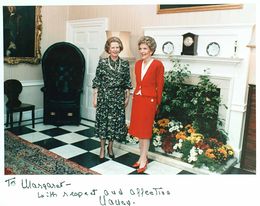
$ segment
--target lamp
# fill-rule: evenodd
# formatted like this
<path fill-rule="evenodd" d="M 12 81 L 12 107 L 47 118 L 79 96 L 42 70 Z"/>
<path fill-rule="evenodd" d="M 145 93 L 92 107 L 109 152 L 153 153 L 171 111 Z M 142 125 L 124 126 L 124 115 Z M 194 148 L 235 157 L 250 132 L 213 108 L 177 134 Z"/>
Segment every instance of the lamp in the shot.
<path fill-rule="evenodd" d="M 252 33 L 250 41 L 247 46 L 248 47 L 255 48 L 256 47 L 255 36 L 256 31 L 255 30 L 255 26 L 254 24 L 252 31 Z"/>
<path fill-rule="evenodd" d="M 254 25 L 252 29 L 252 33 L 250 41 L 247 46 L 248 48 L 249 46 L 250 52 L 249 66 L 248 79 L 248 83 L 250 83 L 255 84 L 256 80 L 256 42 L 255 38 L 256 32 L 256 26 Z"/>
<path fill-rule="evenodd" d="M 120 53 L 119 55 L 122 59 L 126 59 L 129 60 L 134 59 L 134 57 L 130 49 L 130 32 L 126 31 L 121 31 L 117 32 L 111 31 L 106 31 L 107 39 L 113 36 L 117 37 L 121 40 L 123 45 L 123 49 Z M 101 54 L 102 59 L 108 57 L 109 54 L 105 51 Z"/>

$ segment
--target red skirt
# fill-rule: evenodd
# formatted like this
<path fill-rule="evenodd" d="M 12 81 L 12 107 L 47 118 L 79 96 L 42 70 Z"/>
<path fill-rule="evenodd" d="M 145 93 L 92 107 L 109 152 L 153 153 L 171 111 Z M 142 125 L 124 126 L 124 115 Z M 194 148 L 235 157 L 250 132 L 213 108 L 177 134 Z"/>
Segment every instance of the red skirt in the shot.
<path fill-rule="evenodd" d="M 131 119 L 130 121 L 129 134 L 138 138 L 147 139 L 151 139 L 152 137 L 152 133 L 157 104 L 156 102 L 156 98 L 141 96 L 143 95 L 134 95 L 133 97 L 132 106 Z"/>

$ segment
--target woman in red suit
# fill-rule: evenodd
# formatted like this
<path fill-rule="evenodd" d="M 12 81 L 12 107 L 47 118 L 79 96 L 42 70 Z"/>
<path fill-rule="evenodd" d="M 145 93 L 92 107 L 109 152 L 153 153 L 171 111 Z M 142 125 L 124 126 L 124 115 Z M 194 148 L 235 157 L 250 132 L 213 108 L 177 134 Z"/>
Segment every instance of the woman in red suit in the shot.
<path fill-rule="evenodd" d="M 148 162 L 148 158 L 147 158 L 150 140 L 152 137 L 152 131 L 155 115 L 162 98 L 162 93 L 164 82 L 164 67 L 162 63 L 158 60 L 151 58 L 156 49 L 156 42 L 152 37 L 148 36 L 144 36 L 140 38 L 138 43 L 139 51 L 141 59 L 136 62 L 135 67 L 136 88 L 135 88 L 133 96 L 132 108 L 130 125 L 129 130 L 129 134 L 134 136 L 138 138 L 139 140 L 140 155 L 139 160 L 132 166 L 137 168 L 137 173 L 142 173 L 146 170 Z"/>

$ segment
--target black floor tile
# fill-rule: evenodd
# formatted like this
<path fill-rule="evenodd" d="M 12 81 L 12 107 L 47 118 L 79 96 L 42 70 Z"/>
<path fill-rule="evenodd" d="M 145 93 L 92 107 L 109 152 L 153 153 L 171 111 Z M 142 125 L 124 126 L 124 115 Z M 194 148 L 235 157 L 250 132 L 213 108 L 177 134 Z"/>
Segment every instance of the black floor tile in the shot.
<path fill-rule="evenodd" d="M 38 145 L 44 148 L 49 150 L 51 149 L 65 145 L 67 144 L 63 142 L 53 138 L 49 138 L 49 139 L 42 140 L 37 142 L 34 142 L 34 144 Z"/>
<path fill-rule="evenodd" d="M 92 139 L 88 139 L 81 141 L 71 144 L 73 145 L 88 151 L 95 149 L 100 147 L 100 142 L 97 141 Z"/>
<path fill-rule="evenodd" d="M 148 174 L 144 172 L 145 173 L 137 173 L 137 170 L 132 171 L 134 172 L 129 173 L 129 175 L 148 175 Z"/>
<path fill-rule="evenodd" d="M 94 139 L 90 138 L 95 136 L 95 128 L 87 125 L 90 128 L 75 132 L 86 137 L 90 137 L 88 139 L 78 142 L 71 144 L 87 151 L 90 151 L 94 149 L 100 148 L 100 142 Z M 90 168 L 100 164 L 109 160 L 108 158 L 105 158 L 103 162 L 101 162 L 98 155 L 88 152 L 69 159 L 85 167 Z M 134 154 L 129 152 L 129 153 L 123 155 L 115 158 L 114 161 L 125 165 L 131 167 L 139 159 L 139 155 Z M 65 145 L 66 143 L 53 138 L 48 139 L 44 140 L 33 143 L 49 150 L 58 147 Z M 9 128 L 5 129 L 13 133 L 17 136 L 36 132 L 37 131 L 24 126 L 19 127 L 15 127 L 11 129 Z M 44 134 L 53 137 L 69 133 L 71 132 L 61 128 L 57 127 L 58 128 L 48 129 L 40 132 Z M 250 172 L 239 168 L 232 167 L 226 174 L 242 174 L 251 175 L 256 173 Z M 195 174 L 184 170 L 180 172 L 179 171 L 178 175 L 184 175 L 189 174 L 197 175 Z M 138 174 L 136 170 L 135 170 L 128 175 Z M 149 163 L 154 160 L 149 159 Z M 148 175 L 144 173 L 140 175 Z"/>
<path fill-rule="evenodd" d="M 194 175 L 196 174 L 183 170 L 177 174 L 180 175 L 178 174 L 182 175 L 182 174 L 186 175 L 188 174 L 189 175 Z"/>
<path fill-rule="evenodd" d="M 109 160 L 110 159 L 105 158 L 101 163 L 100 160 L 99 155 L 94 154 L 89 152 L 85 153 L 69 159 L 70 160 L 75 162 L 85 167 L 90 168 L 100 164 Z"/>
<path fill-rule="evenodd" d="M 139 156 L 135 154 L 131 153 L 126 153 L 128 154 L 125 154 L 121 156 L 115 158 L 114 161 L 118 162 L 119 163 L 124 164 L 124 165 L 132 167 L 132 166 L 139 158 Z"/>
<path fill-rule="evenodd" d="M 75 132 L 77 133 L 84 136 L 89 137 L 94 137 L 95 135 L 95 129 L 93 127 L 83 130 Z"/>
<path fill-rule="evenodd" d="M 16 127 L 5 129 L 11 132 L 16 135 L 22 135 L 31 133 L 35 132 L 35 130 L 22 126 L 20 127 Z"/>
<path fill-rule="evenodd" d="M 51 128 L 53 129 L 49 129 L 41 131 L 40 132 L 46 135 L 53 137 L 65 134 L 70 133 L 70 131 L 65 130 L 61 128 Z"/>

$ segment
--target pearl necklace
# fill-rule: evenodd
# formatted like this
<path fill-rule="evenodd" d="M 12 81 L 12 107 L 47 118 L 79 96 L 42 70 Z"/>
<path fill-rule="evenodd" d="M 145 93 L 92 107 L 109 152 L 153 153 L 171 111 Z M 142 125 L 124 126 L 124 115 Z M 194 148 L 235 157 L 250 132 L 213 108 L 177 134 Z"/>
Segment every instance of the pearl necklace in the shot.
<path fill-rule="evenodd" d="M 121 60 L 119 57 L 119 65 L 117 66 L 115 62 L 115 68 L 112 67 L 110 62 L 110 58 L 108 56 L 108 62 L 109 66 L 112 70 L 116 70 L 120 68 L 121 66 Z"/>

